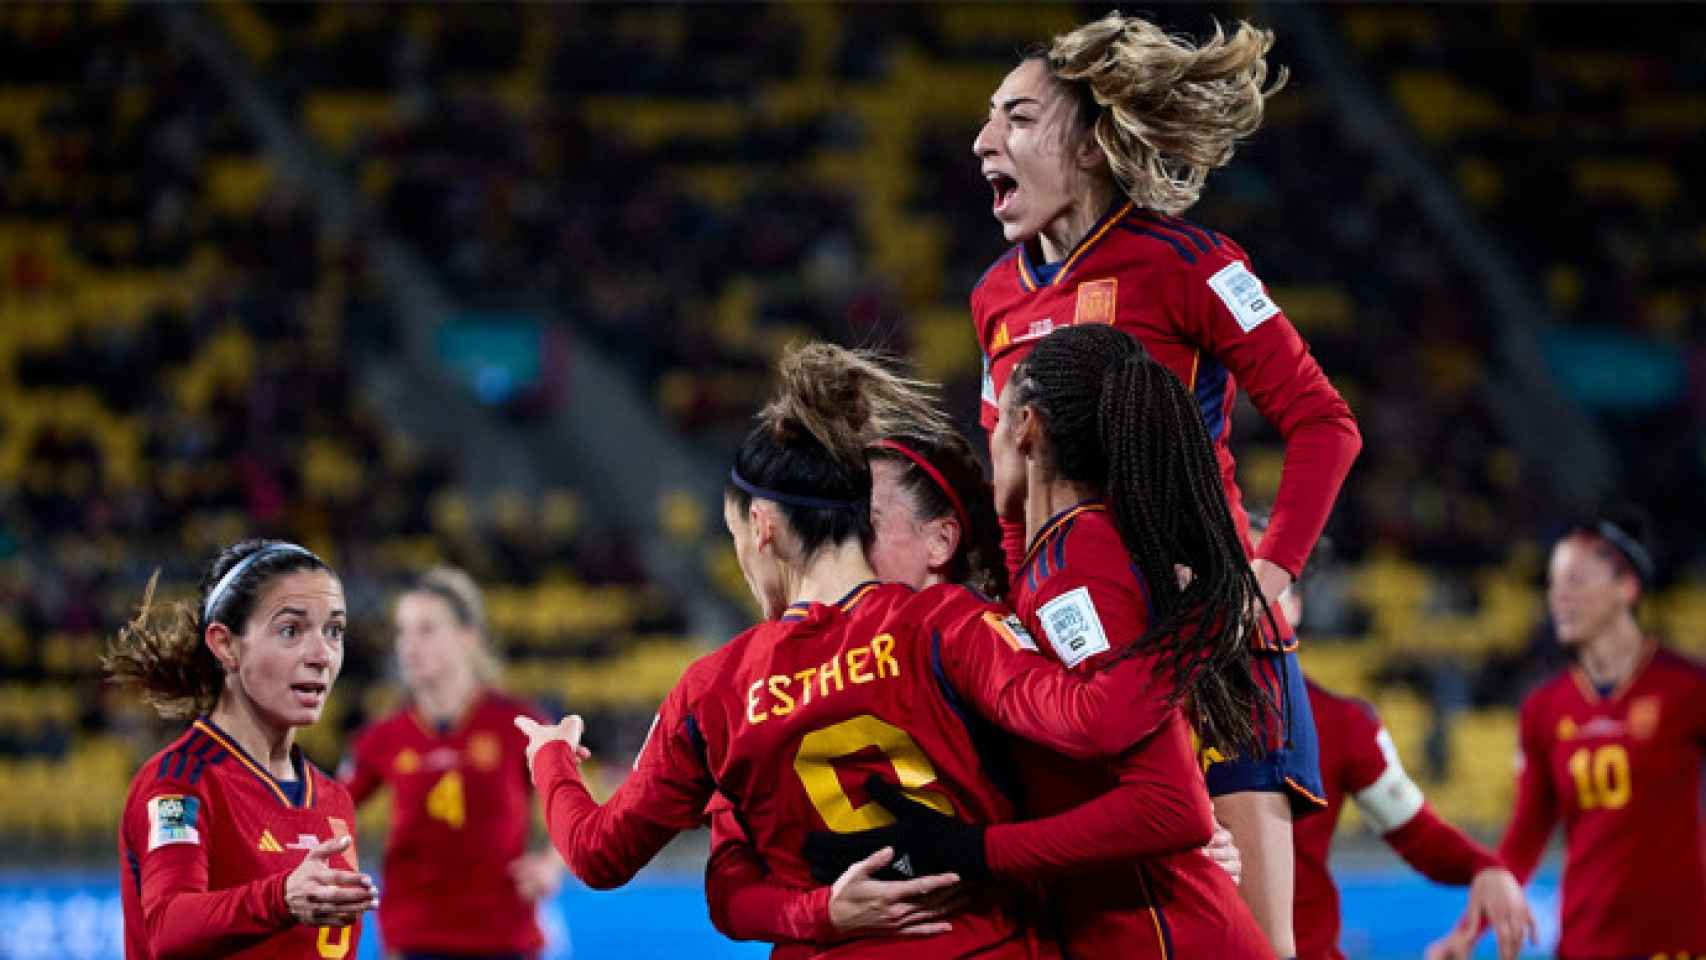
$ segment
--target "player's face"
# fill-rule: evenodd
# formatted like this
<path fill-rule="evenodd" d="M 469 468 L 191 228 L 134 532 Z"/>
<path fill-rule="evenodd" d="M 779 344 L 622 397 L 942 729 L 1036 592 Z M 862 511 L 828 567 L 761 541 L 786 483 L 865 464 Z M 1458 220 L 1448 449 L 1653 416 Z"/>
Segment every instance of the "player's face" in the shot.
<path fill-rule="evenodd" d="M 933 567 L 934 555 L 940 553 L 939 530 L 932 526 L 940 521 L 927 521 L 919 517 L 913 498 L 901 481 L 905 472 L 902 464 L 889 460 L 876 460 L 871 464 L 872 476 L 871 515 L 874 532 L 873 542 L 867 552 L 869 561 L 880 579 L 906 584 L 918 590 L 944 581 L 940 565 Z"/>
<path fill-rule="evenodd" d="M 1027 486 L 1026 457 L 1021 442 L 1028 413 L 1018 407 L 1014 398 L 1017 377 L 1009 377 L 998 399 L 998 420 L 991 434 L 990 444 L 995 504 L 998 515 L 1005 520 L 1023 521 Z"/>
<path fill-rule="evenodd" d="M 1082 137 L 1074 136 L 1074 107 L 1067 93 L 1049 77 L 1041 60 L 1027 60 L 1009 73 L 992 97 L 988 118 L 974 141 L 974 152 L 980 161 L 981 173 L 994 189 L 993 213 L 1009 243 L 1029 240 L 1069 212 L 1085 192 L 1089 179 L 1080 159 Z"/>
<path fill-rule="evenodd" d="M 1600 552 L 1596 545 L 1577 538 L 1566 538 L 1554 548 L 1549 564 L 1548 597 L 1549 610 L 1560 642 L 1568 646 L 1577 646 L 1605 633 L 1634 602 L 1633 591 L 1628 577 L 1620 575 L 1615 565 Z"/>
<path fill-rule="evenodd" d="M 764 537 L 758 523 L 754 521 L 750 507 L 743 509 L 733 498 L 724 497 L 724 519 L 732 539 L 738 564 L 751 593 L 766 619 L 775 619 L 787 608 L 788 600 L 780 566 L 771 550 L 766 550 L 760 542 Z"/>
<path fill-rule="evenodd" d="M 291 572 L 275 578 L 265 586 L 237 642 L 237 680 L 244 695 L 266 720 L 281 728 L 308 726 L 318 721 L 344 657 L 345 601 L 340 581 L 324 570 Z"/>
<path fill-rule="evenodd" d="M 448 600 L 435 594 L 417 591 L 405 594 L 399 599 L 395 614 L 395 642 L 404 685 L 411 689 L 433 686 L 461 671 L 472 670 L 471 647 L 479 639 L 458 622 Z"/>

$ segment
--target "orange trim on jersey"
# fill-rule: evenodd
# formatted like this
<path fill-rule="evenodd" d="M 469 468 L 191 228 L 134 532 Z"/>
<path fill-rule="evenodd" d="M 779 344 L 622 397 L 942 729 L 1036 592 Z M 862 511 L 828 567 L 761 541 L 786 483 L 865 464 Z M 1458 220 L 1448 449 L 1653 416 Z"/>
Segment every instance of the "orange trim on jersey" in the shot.
<path fill-rule="evenodd" d="M 1288 776 L 1283 779 L 1287 785 L 1313 804 L 1323 809 L 1328 806 L 1328 802 L 1325 798 L 1317 796 L 1296 781 L 1296 780 Z"/>
<path fill-rule="evenodd" d="M 880 581 L 872 580 L 863 582 L 855 587 L 842 599 L 833 604 L 841 613 L 848 613 L 872 591 L 881 585 Z M 809 614 L 812 605 L 812 601 L 796 601 L 788 606 L 777 619 L 787 621 L 795 621 L 805 619 Z"/>
<path fill-rule="evenodd" d="M 1590 703 L 1615 702 L 1627 693 L 1644 672 L 1656 654 L 1657 646 L 1655 642 L 1648 640 L 1637 665 L 1630 675 L 1614 687 L 1609 696 L 1602 697 L 1584 670 L 1579 665 L 1571 666 L 1571 674 L 1583 696 Z"/>
<path fill-rule="evenodd" d="M 880 585 L 878 581 L 868 581 L 855 589 L 852 593 L 838 604 L 839 609 L 844 613 L 849 613 L 860 602 Z"/>
<path fill-rule="evenodd" d="M 1157 938 L 1160 956 L 1166 960 L 1171 960 L 1173 954 L 1169 947 L 1168 939 L 1163 930 L 1159 914 L 1154 904 L 1154 900 L 1150 893 L 1145 872 L 1140 868 L 1137 873 L 1140 885 Z"/>
<path fill-rule="evenodd" d="M 1021 569 L 1028 566 L 1038 551 L 1050 537 L 1064 525 L 1084 513 L 1096 511 L 1106 511 L 1106 504 L 1099 502 L 1088 502 L 1076 506 L 1057 516 L 1038 531 L 1026 553 Z"/>
<path fill-rule="evenodd" d="M 1187 389 L 1194 392 L 1196 383 L 1200 358 L 1201 355 L 1200 350 L 1193 350 L 1191 366 L 1189 377 L 1186 384 Z"/>
<path fill-rule="evenodd" d="M 1132 211 L 1134 203 L 1128 199 L 1114 214 L 1106 219 L 1100 228 L 1079 243 L 1075 249 L 1068 257 L 1051 281 L 1051 285 L 1059 284 L 1078 260 L 1110 230 Z"/>
<path fill-rule="evenodd" d="M 262 768 L 222 733 L 208 723 L 199 719 L 193 722 L 193 727 L 217 743 L 267 785 L 285 806 L 305 809 L 313 805 L 313 776 L 308 764 L 303 764 L 302 771 L 305 782 L 301 807 L 292 804 L 276 778 Z"/>
<path fill-rule="evenodd" d="M 1017 262 L 1020 284 L 1027 293 L 1034 292 L 1038 287 L 1038 283 L 1032 274 L 1028 264 L 1028 258 L 1021 249 L 1020 255 L 1015 258 Z"/>

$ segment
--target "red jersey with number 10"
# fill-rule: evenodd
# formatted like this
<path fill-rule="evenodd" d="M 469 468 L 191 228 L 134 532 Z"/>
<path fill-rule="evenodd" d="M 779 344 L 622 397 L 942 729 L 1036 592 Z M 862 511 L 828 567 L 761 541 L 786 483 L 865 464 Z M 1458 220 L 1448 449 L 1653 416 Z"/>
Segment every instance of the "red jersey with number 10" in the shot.
<path fill-rule="evenodd" d="M 512 723 L 517 714 L 540 716 L 532 706 L 488 691 L 477 698 L 459 724 L 440 731 L 414 709 L 403 709 L 362 732 L 341 775 L 358 805 L 384 785 L 392 789 L 392 821 L 384 861 L 380 924 L 387 949 L 421 952 L 532 953 L 544 946 L 533 903 L 520 895 L 508 867 L 524 854 L 532 823 L 531 792 L 525 755 L 526 738 Z"/>
<path fill-rule="evenodd" d="M 1252 271 L 1245 253 L 1230 239 L 1189 222 L 1144 211 L 1124 201 L 1100 220 L 1047 280 L 1040 280 L 1024 246 L 1013 247 L 988 270 L 971 295 L 971 308 L 986 366 L 982 419 L 986 431 L 995 425 L 997 399 L 1011 372 L 1033 344 L 1057 328 L 1086 323 L 1109 324 L 1132 335 L 1193 392 L 1220 465 L 1229 506 L 1249 551 L 1247 520 L 1228 443 L 1231 415 L 1239 386 L 1286 440 L 1286 461 L 1270 524 L 1257 555 L 1298 576 L 1320 533 L 1361 442 L 1352 413 L 1309 353 L 1307 345 Z"/>
<path fill-rule="evenodd" d="M 1602 694 L 1577 666 L 1531 693 L 1520 710 L 1521 770 L 1515 814 L 1499 851 L 1516 876 L 1526 881 L 1539 860 L 1555 822 L 1563 820 L 1566 842 L 1559 956 L 1571 960 L 1706 954 L 1706 865 L 1702 861 L 1701 773 L 1706 757 L 1706 666 L 1654 646 L 1639 669 L 1616 689 Z"/>
<path fill-rule="evenodd" d="M 295 751 L 293 759 L 303 778 L 299 802 L 234 740 L 207 718 L 200 718 L 178 739 L 146 762 L 131 783 L 119 827 L 126 960 L 146 960 L 166 956 L 207 956 L 291 960 L 342 960 L 355 957 L 361 923 L 341 928 L 304 926 L 297 922 L 285 902 L 285 882 L 313 846 L 353 832 L 354 807 L 346 790 Z M 329 863 L 333 869 L 359 870 L 354 843 Z"/>

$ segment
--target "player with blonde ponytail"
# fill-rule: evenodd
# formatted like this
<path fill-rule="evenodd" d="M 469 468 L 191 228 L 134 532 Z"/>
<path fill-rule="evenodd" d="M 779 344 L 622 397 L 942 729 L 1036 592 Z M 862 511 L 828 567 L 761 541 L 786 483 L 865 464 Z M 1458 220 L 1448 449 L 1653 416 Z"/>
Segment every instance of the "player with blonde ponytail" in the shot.
<path fill-rule="evenodd" d="M 1267 66 L 1274 34 L 1242 21 L 1199 42 L 1118 12 L 1068 31 L 1027 55 L 996 90 L 972 148 L 994 193 L 992 212 L 1013 247 L 992 265 L 971 293 L 972 314 L 985 362 L 983 425 L 993 430 L 1002 388 L 1035 343 L 1060 326 L 1110 324 L 1132 335 L 1189 389 L 1213 445 L 1226 499 L 1271 617 L 1265 617 L 1254 665 L 1266 695 L 1281 708 L 1251 755 L 1213 763 L 1206 775 L 1219 818 L 1231 829 L 1246 860 L 1242 892 L 1281 957 L 1293 955 L 1290 818 L 1319 807 L 1322 794 L 1313 759 L 1314 730 L 1294 653 L 1295 635 L 1272 604 L 1303 567 L 1362 442 L 1352 414 L 1232 239 L 1179 217 L 1197 202 L 1212 171 L 1232 161 L 1238 144 L 1260 128 L 1267 99 L 1283 86 L 1287 73 Z M 1269 532 L 1258 551 L 1251 549 L 1229 441 L 1229 420 L 1240 385 L 1285 439 L 1286 453 Z M 1014 564 L 1025 555 L 1024 516 L 1003 516 L 1007 551 Z"/>

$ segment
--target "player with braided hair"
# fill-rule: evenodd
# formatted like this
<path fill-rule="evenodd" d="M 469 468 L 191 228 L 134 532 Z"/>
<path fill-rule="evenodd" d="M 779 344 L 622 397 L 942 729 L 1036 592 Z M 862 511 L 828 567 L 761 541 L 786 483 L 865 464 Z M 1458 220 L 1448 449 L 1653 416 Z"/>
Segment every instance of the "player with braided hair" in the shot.
<path fill-rule="evenodd" d="M 1210 172 L 1229 163 L 1239 142 L 1257 132 L 1267 99 L 1284 84 L 1283 69 L 1270 84 L 1267 58 L 1274 34 L 1242 22 L 1198 43 L 1142 18 L 1115 13 L 1071 30 L 1027 54 L 996 90 L 972 148 L 994 193 L 993 213 L 1012 247 L 990 267 L 971 294 L 972 314 L 985 362 L 983 425 L 993 428 L 1001 389 L 1032 345 L 1059 327 L 1077 324 L 1112 325 L 1133 335 L 1185 385 L 1214 444 L 1222 485 L 1241 538 L 1247 528 L 1229 443 L 1229 418 L 1240 386 L 1285 439 L 1285 458 L 1270 533 L 1259 550 L 1245 549 L 1265 600 L 1271 604 L 1302 569 L 1362 442 L 1351 413 L 1233 239 L 1180 218 L 1197 200 Z M 1315 772 L 1248 755 L 1212 765 L 1207 774 L 1218 817 L 1231 828 L 1246 859 L 1245 896 L 1281 957 L 1293 954 L 1290 817 L 1321 807 Z M 1278 615 L 1259 640 L 1261 673 L 1281 673 L 1278 654 L 1296 643 Z M 1283 751 L 1285 730 L 1263 730 L 1271 759 L 1300 758 L 1306 751 Z M 1023 551 L 1022 530 L 1008 526 L 1008 547 Z M 1306 702 L 1286 702 L 1279 689 L 1284 714 L 1307 711 Z"/>

